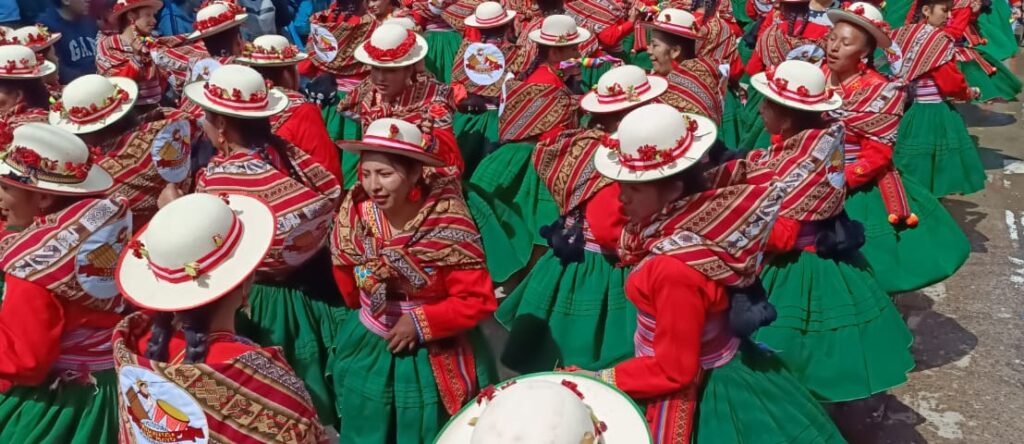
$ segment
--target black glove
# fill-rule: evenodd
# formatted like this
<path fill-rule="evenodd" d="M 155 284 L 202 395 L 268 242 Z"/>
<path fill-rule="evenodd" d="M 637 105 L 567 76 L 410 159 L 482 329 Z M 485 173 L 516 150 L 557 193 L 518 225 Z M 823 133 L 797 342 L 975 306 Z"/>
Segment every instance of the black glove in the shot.
<path fill-rule="evenodd" d="M 467 114 L 480 114 L 487 111 L 487 102 L 483 97 L 475 94 L 469 94 L 467 97 L 457 104 L 457 110 L 462 113 Z"/>
<path fill-rule="evenodd" d="M 324 109 L 334 106 L 337 101 L 337 85 L 333 76 L 329 74 L 323 74 L 310 81 L 302 90 L 308 101 L 315 104 Z"/>
<path fill-rule="evenodd" d="M 741 338 L 750 337 L 756 330 L 773 322 L 777 318 L 777 313 L 773 305 L 768 302 L 768 296 L 760 280 L 760 278 L 748 287 L 729 289 L 730 303 L 729 314 L 729 324 L 734 334 Z"/>
<path fill-rule="evenodd" d="M 862 247 L 865 242 L 864 225 L 849 218 L 845 211 L 838 215 L 825 221 L 819 222 L 819 230 L 815 239 L 815 245 L 816 253 L 821 257 L 827 259 L 840 259 L 856 252 Z"/>
<path fill-rule="evenodd" d="M 572 226 L 566 226 L 566 217 L 561 217 L 551 224 L 540 227 L 539 231 L 541 236 L 545 238 L 554 255 L 559 258 L 562 265 L 565 266 L 572 263 L 579 263 L 583 261 L 585 241 L 582 226 L 582 222 L 578 217 Z"/>

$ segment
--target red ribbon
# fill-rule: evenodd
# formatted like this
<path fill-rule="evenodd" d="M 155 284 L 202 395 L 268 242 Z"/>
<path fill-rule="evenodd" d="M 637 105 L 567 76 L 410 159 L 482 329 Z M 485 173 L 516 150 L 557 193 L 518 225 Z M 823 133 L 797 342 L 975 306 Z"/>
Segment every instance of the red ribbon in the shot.
<path fill-rule="evenodd" d="M 410 30 L 406 30 L 407 34 L 405 38 L 399 45 L 394 48 L 388 49 L 379 48 L 374 46 L 369 39 L 364 43 L 363 48 L 372 59 L 381 62 L 389 62 L 398 60 L 406 57 L 415 45 L 416 41 L 415 34 Z"/>
<path fill-rule="evenodd" d="M 233 213 L 232 223 L 225 238 L 214 249 L 191 264 L 195 265 L 194 274 L 189 274 L 187 267 L 171 268 L 165 268 L 153 263 L 150 258 L 149 267 L 157 278 L 169 283 L 179 283 L 191 281 L 215 268 L 230 256 L 240 242 L 244 227 Z"/>
<path fill-rule="evenodd" d="M 609 95 L 603 95 L 598 93 L 597 98 L 598 104 L 614 104 L 628 101 L 633 102 L 639 101 L 639 95 L 649 92 L 651 89 L 651 84 L 646 80 L 645 82 L 633 88 L 633 91 L 624 91 L 620 93 Z"/>

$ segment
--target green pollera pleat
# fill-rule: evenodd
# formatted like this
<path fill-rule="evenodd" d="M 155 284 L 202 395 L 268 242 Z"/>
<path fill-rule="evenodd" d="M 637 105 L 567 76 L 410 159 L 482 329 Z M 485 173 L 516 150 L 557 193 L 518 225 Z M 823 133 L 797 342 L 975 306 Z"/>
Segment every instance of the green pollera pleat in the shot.
<path fill-rule="evenodd" d="M 15 386 L 0 396 L 0 443 L 95 444 L 113 444 L 118 442 L 118 385 L 116 371 L 111 369 L 93 373 L 97 385 L 81 385 L 73 383 L 62 383 L 59 387 L 52 389 L 47 385 L 35 386 Z"/>
<path fill-rule="evenodd" d="M 950 103 L 918 103 L 911 105 L 900 122 L 893 160 L 903 176 L 911 178 L 937 197 L 953 194 L 969 194 L 984 189 L 986 176 L 977 148 L 972 140 L 960 115 Z"/>
<path fill-rule="evenodd" d="M 1018 51 L 1017 41 L 1011 26 L 1011 10 L 1008 1 L 991 1 L 991 6 L 988 11 L 979 15 L 976 23 L 982 37 L 987 40 L 986 44 L 976 47 L 979 51 L 989 54 L 997 60 L 1005 60 L 1016 55 Z"/>
<path fill-rule="evenodd" d="M 468 114 L 459 112 L 454 115 L 453 128 L 465 167 L 463 173 L 463 177 L 471 177 L 482 159 L 497 147 L 499 142 L 499 115 L 497 110 L 488 110 L 479 114 Z"/>
<path fill-rule="evenodd" d="M 433 31 L 428 30 L 425 34 L 425 39 L 428 45 L 428 49 L 425 61 L 425 66 L 428 71 L 432 73 L 439 82 L 447 84 L 450 83 L 453 64 L 462 42 L 462 35 L 458 32 L 453 30 Z"/>
<path fill-rule="evenodd" d="M 957 63 L 969 86 L 980 88 L 980 95 L 975 101 L 982 102 L 997 99 L 1009 101 L 1014 100 L 1022 89 L 1022 81 L 1001 62 L 984 52 L 979 51 L 983 58 L 996 68 L 996 72 L 991 75 L 984 71 L 976 61 L 962 62 Z"/>

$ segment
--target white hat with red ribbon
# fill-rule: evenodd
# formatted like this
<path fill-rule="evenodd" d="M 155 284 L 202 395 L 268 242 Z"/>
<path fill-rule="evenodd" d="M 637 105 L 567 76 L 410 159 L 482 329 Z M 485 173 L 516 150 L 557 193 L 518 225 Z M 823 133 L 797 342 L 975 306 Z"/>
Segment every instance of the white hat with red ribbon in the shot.
<path fill-rule="evenodd" d="M 213 71 L 208 80 L 196 82 L 187 85 L 182 89 L 185 96 L 205 110 L 223 115 L 245 119 L 265 118 L 279 113 L 285 110 L 289 103 L 287 95 L 279 90 L 270 87 L 264 77 L 252 68 L 247 66 L 228 64 L 220 67 Z"/>
<path fill-rule="evenodd" d="M 842 101 L 837 92 L 827 90 L 826 85 L 826 79 L 823 72 L 815 65 L 808 62 L 797 60 L 787 60 L 774 67 L 770 66 L 763 72 L 757 74 L 751 78 L 751 85 L 770 100 L 790 108 L 806 111 L 829 111 L 837 109 L 842 106 Z"/>
<path fill-rule="evenodd" d="M 555 14 L 544 18 L 541 25 L 541 28 L 530 32 L 528 36 L 531 41 L 543 46 L 553 46 L 557 47 L 578 45 L 589 39 L 591 35 L 590 31 L 577 25 L 572 16 Z"/>
<path fill-rule="evenodd" d="M 391 23 L 386 23 L 381 25 L 371 33 L 370 38 L 357 47 L 354 52 L 354 56 L 359 62 L 372 66 L 382 68 L 398 68 L 413 65 L 426 57 L 428 47 L 425 39 L 414 32 L 400 25 Z"/>
<path fill-rule="evenodd" d="M 585 111 L 593 113 L 608 113 L 620 111 L 641 105 L 656 98 L 666 91 L 668 86 L 668 81 L 663 77 L 646 74 L 641 67 L 633 65 L 623 65 L 612 69 L 601 75 L 596 86 L 581 99 L 581 106 Z"/>
<path fill-rule="evenodd" d="M 51 124 L 76 134 L 82 134 L 94 132 L 104 128 L 125 116 L 133 107 L 138 96 L 138 86 L 133 80 L 126 77 L 105 77 L 95 74 L 88 74 L 72 81 L 65 86 L 60 100 L 51 105 L 49 120 Z"/>

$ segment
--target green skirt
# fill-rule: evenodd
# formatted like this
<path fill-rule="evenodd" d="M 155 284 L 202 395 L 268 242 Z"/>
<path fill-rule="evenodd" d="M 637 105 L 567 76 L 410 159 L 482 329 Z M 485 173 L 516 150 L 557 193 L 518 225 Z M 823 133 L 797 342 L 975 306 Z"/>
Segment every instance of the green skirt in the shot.
<path fill-rule="evenodd" d="M 531 258 L 533 247 L 533 239 L 523 228 L 526 224 L 518 212 L 501 201 L 497 200 L 471 182 L 466 182 L 464 186 L 466 191 L 466 203 L 481 235 L 488 272 L 494 282 L 504 282 L 517 272 L 526 267 Z"/>
<path fill-rule="evenodd" d="M 497 110 L 488 110 L 480 114 L 470 114 L 458 113 L 454 114 L 453 128 L 456 138 L 465 166 L 463 177 L 471 177 L 476 168 L 485 156 L 496 149 L 499 143 L 499 115 Z"/>
<path fill-rule="evenodd" d="M 610 70 L 615 66 L 611 63 L 604 63 L 595 67 L 581 67 L 581 83 L 584 91 L 589 91 L 597 85 L 601 76 Z"/>
<path fill-rule="evenodd" d="M 743 105 L 738 96 L 731 90 L 727 90 L 724 96 L 722 124 L 719 128 L 719 137 L 728 149 L 733 150 L 738 149 L 744 126 L 742 122 Z"/>
<path fill-rule="evenodd" d="M 866 398 L 907 382 L 907 374 L 914 366 L 914 359 L 909 349 L 914 338 L 890 298 L 878 285 L 866 260 L 859 254 L 850 261 L 827 260 L 808 252 L 792 252 L 772 259 L 761 274 L 762 281 L 779 316 L 771 325 L 758 330 L 755 339 L 778 351 L 778 356 L 792 373 L 820 402 L 840 402 Z"/>
<path fill-rule="evenodd" d="M 505 144 L 481 162 L 469 180 L 467 191 L 470 204 L 469 209 L 478 225 L 485 250 L 491 245 L 511 242 L 519 253 L 533 248 L 527 242 L 546 248 L 549 242 L 540 234 L 541 227 L 558 220 L 558 207 L 548 188 L 537 174 L 531 161 L 535 143 L 516 142 Z M 519 257 L 488 259 L 487 266 L 496 282 L 503 282 L 502 276 L 521 270 L 529 259 L 530 253 L 525 253 L 526 261 L 521 262 Z M 493 215 L 497 224 L 487 223 Z M 507 212 L 513 213 L 514 217 L 504 218 Z M 501 265 L 491 262 L 508 262 Z M 489 207 L 489 215 L 487 210 L 480 207 Z"/>
<path fill-rule="evenodd" d="M 446 84 L 450 83 L 452 69 L 454 61 L 462 42 L 462 36 L 459 32 L 452 30 L 445 30 L 441 31 L 426 31 L 425 37 L 428 47 L 425 63 L 426 69 L 433 74 L 438 81 Z"/>
<path fill-rule="evenodd" d="M 950 103 L 917 103 L 911 105 L 900 122 L 893 160 L 904 177 L 909 177 L 926 188 L 931 194 L 940 197 L 952 194 L 969 194 L 985 188 L 986 175 L 977 150 L 960 115 Z"/>
<path fill-rule="evenodd" d="M 337 330 L 350 311 L 342 305 L 338 295 L 338 304 L 329 304 L 291 286 L 268 284 L 254 284 L 249 297 L 250 307 L 248 318 L 240 312 L 236 324 L 240 334 L 263 346 L 279 346 L 283 348 L 285 358 L 305 384 L 322 423 L 333 426 L 337 417 L 334 408 L 335 396 L 329 373 L 329 369 L 335 352 L 333 347 Z"/>
<path fill-rule="evenodd" d="M 759 110 L 761 103 L 765 100 L 765 96 L 752 87 L 747 89 L 748 101 L 737 113 L 742 126 L 742 130 L 737 147 L 737 151 L 746 152 L 759 148 L 767 148 L 771 146 L 771 142 L 770 135 L 767 131 Z"/>
<path fill-rule="evenodd" d="M 709 371 L 699 400 L 691 443 L 700 444 L 821 444 L 845 442 L 831 419 L 821 406 L 784 367 L 777 357 L 759 355 L 740 351 L 732 360 L 723 366 Z"/>
<path fill-rule="evenodd" d="M 913 1 L 914 0 L 887 0 L 882 11 L 885 20 L 890 26 L 894 30 L 904 26 L 907 16 L 910 11 Z"/>
<path fill-rule="evenodd" d="M 432 442 L 449 418 L 440 398 L 426 348 L 421 347 L 411 354 L 395 355 L 388 351 L 386 341 L 364 327 L 356 313 L 347 318 L 337 333 L 338 357 L 333 366 L 334 384 L 338 391 L 337 410 L 343 419 L 339 442 L 357 444 L 416 444 Z M 480 388 L 497 382 L 496 369 L 489 351 L 481 336 L 475 329 L 468 333 L 473 346 L 477 380 Z"/>
<path fill-rule="evenodd" d="M 1005 60 L 1017 54 L 1018 50 L 1017 42 L 1011 26 L 1011 10 L 1006 0 L 991 1 L 991 7 L 988 12 L 979 15 L 976 22 L 982 37 L 987 40 L 986 44 L 976 47 L 979 51 L 989 54 L 997 60 Z"/>
<path fill-rule="evenodd" d="M 634 355 L 633 333 L 636 327 L 636 309 L 626 298 L 624 290 L 629 268 L 616 268 L 613 260 L 599 253 L 585 251 L 582 263 L 573 263 L 563 267 L 558 259 L 550 250 L 537 261 L 526 277 L 500 305 L 494 317 L 511 332 L 501 362 L 519 373 L 531 373 L 571 365 L 587 369 L 607 368 Z"/>
<path fill-rule="evenodd" d="M 730 0 L 731 3 L 733 16 L 741 28 L 745 28 L 754 21 L 747 13 L 746 8 L 747 0 Z"/>
<path fill-rule="evenodd" d="M 873 269 L 877 280 L 883 290 L 890 294 L 917 290 L 942 281 L 954 274 L 966 260 L 970 252 L 970 242 L 949 213 L 925 188 L 909 177 L 904 177 L 903 182 L 911 210 L 920 220 L 915 228 L 901 227 L 897 228 L 888 222 L 888 213 L 877 185 L 866 186 L 847 194 L 845 209 L 851 219 L 859 221 L 864 225 L 866 241 L 861 251 Z"/>
<path fill-rule="evenodd" d="M 646 51 L 643 51 L 634 53 L 632 50 L 635 40 L 635 33 L 630 32 L 623 40 L 622 45 L 625 57 L 624 63 L 634 65 L 642 68 L 644 71 L 649 72 L 653 69 L 653 65 L 649 55 Z M 650 35 L 650 30 L 647 30 L 648 38 Z"/>
<path fill-rule="evenodd" d="M 360 122 L 347 117 L 338 111 L 336 106 L 331 106 L 322 110 L 322 115 L 324 120 L 329 134 L 332 140 L 360 140 L 362 136 L 362 130 Z M 357 180 L 358 155 L 341 149 L 340 156 L 341 167 L 345 189 L 351 188 Z M 345 99 L 348 93 L 340 91 L 336 94 L 339 102 Z"/>
<path fill-rule="evenodd" d="M 981 102 L 998 99 L 1013 101 L 1022 89 L 1022 81 L 1002 63 L 987 53 L 979 51 L 983 58 L 996 68 L 996 72 L 989 76 L 976 61 L 959 62 L 958 66 L 965 76 L 968 85 L 979 88 L 982 93 L 976 101 Z"/>
<path fill-rule="evenodd" d="M 15 386 L 5 393 L 0 394 L 0 443 L 111 444 L 118 442 L 118 384 L 116 371 L 112 369 L 94 373 L 96 386 L 65 383 L 53 391 L 47 385 L 37 386 Z"/>

